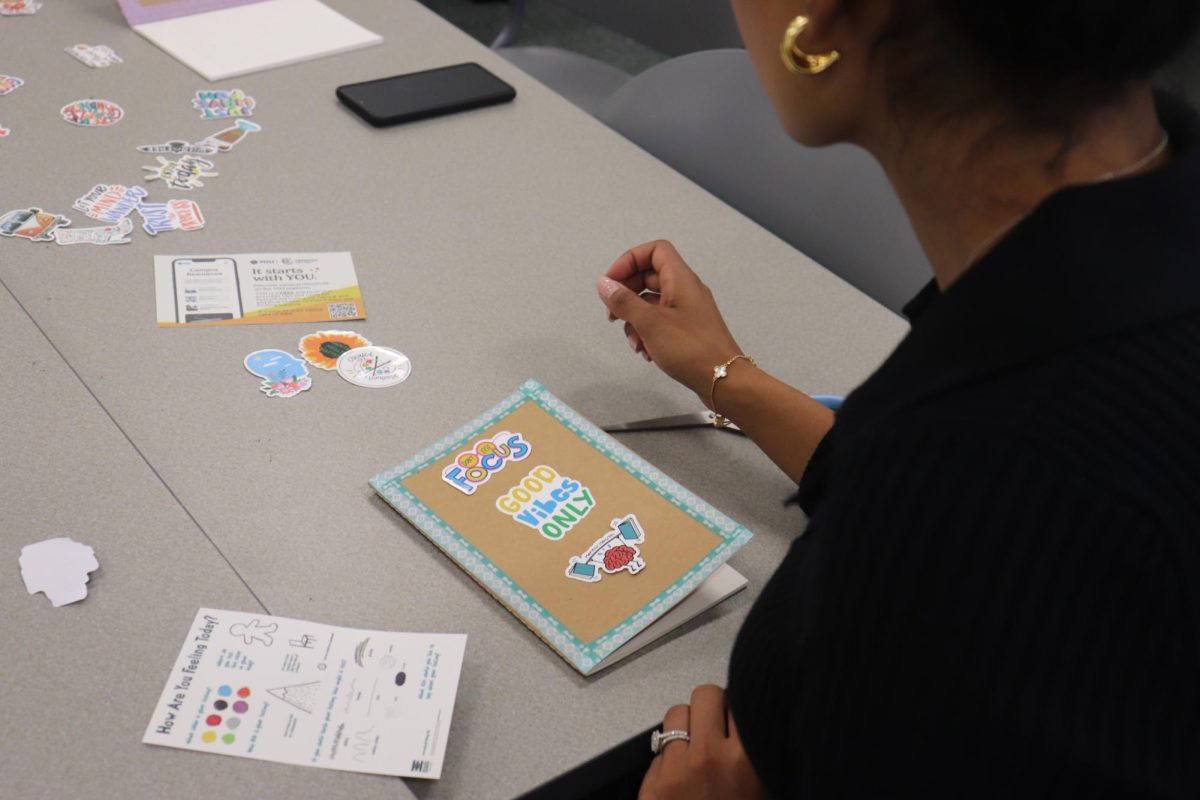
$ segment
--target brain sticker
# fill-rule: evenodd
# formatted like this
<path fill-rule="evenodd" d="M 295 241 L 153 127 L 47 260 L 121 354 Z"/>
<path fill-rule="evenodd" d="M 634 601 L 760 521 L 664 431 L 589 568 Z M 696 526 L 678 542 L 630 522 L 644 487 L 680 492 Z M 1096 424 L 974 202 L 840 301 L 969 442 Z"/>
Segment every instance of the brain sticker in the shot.
<path fill-rule="evenodd" d="M 623 518 L 612 520 L 611 528 L 582 555 L 570 557 L 565 577 L 588 583 L 596 583 L 606 574 L 613 574 L 624 570 L 634 576 L 646 567 L 639 545 L 645 541 L 645 534 L 636 516 L 631 514 Z"/>
<path fill-rule="evenodd" d="M 625 545 L 619 545 L 606 552 L 603 558 L 604 571 L 611 573 L 615 572 L 628 565 L 636 558 L 638 554 L 632 547 Z"/>

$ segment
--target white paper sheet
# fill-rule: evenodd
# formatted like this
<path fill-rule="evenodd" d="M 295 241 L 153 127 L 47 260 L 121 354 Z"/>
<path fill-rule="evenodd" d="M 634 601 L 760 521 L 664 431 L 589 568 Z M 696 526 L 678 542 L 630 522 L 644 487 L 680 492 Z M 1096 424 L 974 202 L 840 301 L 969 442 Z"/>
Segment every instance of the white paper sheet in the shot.
<path fill-rule="evenodd" d="M 263 614 L 201 609 L 192 624 L 145 733 L 143 743 L 292 764 L 405 777 L 440 778 L 467 638 L 460 634 L 397 633 L 351 629 Z"/>
<path fill-rule="evenodd" d="M 46 540 L 23 547 L 19 561 L 22 577 L 29 593 L 43 592 L 55 607 L 77 602 L 85 598 L 88 592 L 89 573 L 99 569 L 99 563 L 95 556 L 93 548 L 66 537 L 61 537 Z"/>
<path fill-rule="evenodd" d="M 168 19 L 134 26 L 134 30 L 209 80 L 216 81 L 382 43 L 381 37 L 315 0 L 265 0 L 254 4 Z"/>
<path fill-rule="evenodd" d="M 715 571 L 690 595 L 636 636 L 617 649 L 601 663 L 600 669 L 607 668 L 654 642 L 741 590 L 748 584 L 748 580 L 728 564 L 724 564 Z"/>

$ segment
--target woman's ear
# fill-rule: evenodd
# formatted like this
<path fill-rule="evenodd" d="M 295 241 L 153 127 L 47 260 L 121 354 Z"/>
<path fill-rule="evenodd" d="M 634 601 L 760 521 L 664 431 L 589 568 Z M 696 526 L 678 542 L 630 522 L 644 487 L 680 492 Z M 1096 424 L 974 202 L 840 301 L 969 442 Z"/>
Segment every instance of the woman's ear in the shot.
<path fill-rule="evenodd" d="M 798 45 L 807 52 L 820 53 L 838 49 L 837 35 L 838 21 L 845 11 L 846 0 L 807 0 L 807 2 L 796 4 L 801 10 L 796 13 L 808 17 L 809 23 L 804 32 L 798 40 Z"/>

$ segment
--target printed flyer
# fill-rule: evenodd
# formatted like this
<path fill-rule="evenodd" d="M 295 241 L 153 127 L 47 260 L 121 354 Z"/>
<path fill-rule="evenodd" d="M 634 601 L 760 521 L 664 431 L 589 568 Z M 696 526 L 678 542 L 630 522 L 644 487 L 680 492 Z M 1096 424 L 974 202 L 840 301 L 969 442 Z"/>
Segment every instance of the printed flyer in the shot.
<path fill-rule="evenodd" d="M 159 327 L 280 323 L 307 323 L 366 319 L 366 313 L 350 252 L 327 253 L 280 253 L 213 255 L 156 255 L 154 259 L 157 317 Z"/>
<path fill-rule="evenodd" d="M 284 763 L 403 777 L 440 778 L 467 638 L 460 634 L 396 633 L 345 628 L 267 615 L 202 608 L 196 615 L 144 735 L 143 743 Z"/>

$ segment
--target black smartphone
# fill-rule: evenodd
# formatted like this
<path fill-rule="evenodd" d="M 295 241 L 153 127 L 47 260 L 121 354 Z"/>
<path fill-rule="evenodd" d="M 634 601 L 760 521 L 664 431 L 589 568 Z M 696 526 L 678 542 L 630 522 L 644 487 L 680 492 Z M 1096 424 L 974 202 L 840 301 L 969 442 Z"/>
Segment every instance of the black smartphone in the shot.
<path fill-rule="evenodd" d="M 515 89 L 476 63 L 464 63 L 456 65 L 341 86 L 335 91 L 339 100 L 373 126 L 384 127 L 512 101 L 516 94 Z"/>

